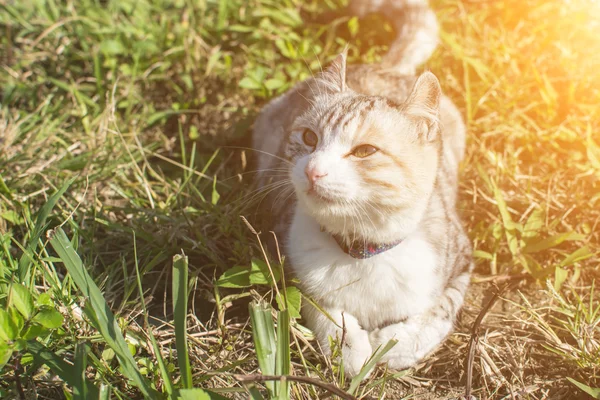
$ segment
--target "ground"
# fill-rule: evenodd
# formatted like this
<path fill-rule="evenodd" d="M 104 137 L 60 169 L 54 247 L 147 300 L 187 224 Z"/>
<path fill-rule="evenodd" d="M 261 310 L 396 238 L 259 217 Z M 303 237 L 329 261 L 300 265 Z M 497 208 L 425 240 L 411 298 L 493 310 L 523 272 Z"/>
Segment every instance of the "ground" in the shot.
<path fill-rule="evenodd" d="M 110 0 L 0 2 L 0 85 L 2 92 L 0 115 L 0 366 L 0 398 L 80 398 L 85 382 L 110 388 L 115 398 L 141 398 L 143 391 L 124 363 L 113 331 L 103 329 L 102 299 L 106 299 L 134 357 L 134 369 L 165 397 L 171 380 L 176 389 L 186 385 L 177 356 L 172 287 L 173 257 L 184 252 L 189 262 L 189 311 L 186 321 L 193 386 L 213 390 L 231 398 L 247 398 L 250 386 L 240 383 L 240 375 L 256 374 L 258 366 L 247 305 L 253 300 L 271 301 L 277 309 L 277 291 L 262 274 L 266 264 L 258 240 L 240 216 L 259 228 L 256 206 L 264 195 L 253 190 L 252 151 L 248 148 L 251 123 L 264 102 L 317 71 L 350 42 L 350 62 L 376 62 L 392 35 L 381 16 L 356 21 L 338 10 L 343 1 L 259 0 L 202 1 Z M 547 1 L 539 0 L 477 1 L 437 0 L 431 3 L 442 25 L 441 46 L 424 68 L 434 72 L 468 124 L 467 156 L 461 167 L 460 211 L 475 248 L 476 272 L 456 331 L 438 351 L 412 370 L 400 372 L 379 370 L 354 393 L 360 398 L 458 399 L 470 388 L 476 398 L 577 399 L 591 392 L 600 385 L 600 304 L 595 282 L 599 270 L 600 216 L 600 3 L 593 0 Z M 349 388 L 349 382 L 341 377 L 338 360 L 324 359 L 297 318 L 290 324 L 292 373 Z M 325 399 L 325 391 L 305 382 L 292 384 L 292 399 Z M 76 253 L 100 290 L 78 284 Z M 240 270 L 247 281 L 225 284 L 221 275 Z M 500 297 L 477 324 L 477 317 L 500 288 Z M 471 338 L 476 336 L 471 374 L 466 372 Z M 73 244 L 60 242 L 59 225 Z"/>

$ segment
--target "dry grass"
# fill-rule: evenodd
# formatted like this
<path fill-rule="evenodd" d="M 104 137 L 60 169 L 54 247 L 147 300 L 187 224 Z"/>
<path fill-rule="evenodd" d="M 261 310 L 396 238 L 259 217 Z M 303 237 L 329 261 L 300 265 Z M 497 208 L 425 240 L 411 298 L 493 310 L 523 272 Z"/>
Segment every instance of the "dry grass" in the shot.
<path fill-rule="evenodd" d="M 263 102 L 313 71 L 351 39 L 354 62 L 373 59 L 381 50 L 378 32 L 352 37 L 345 19 L 330 27 L 320 22 L 318 3 L 302 2 L 302 16 L 311 23 L 304 27 L 295 20 L 261 15 L 259 10 L 273 10 L 268 0 L 234 1 L 224 15 L 219 2 L 177 2 L 168 7 L 161 2 L 143 1 L 134 12 L 132 2 L 124 0 L 101 7 L 92 1 L 62 5 L 43 0 L 29 11 L 15 3 L 0 1 L 0 27 L 3 31 L 0 80 L 3 92 L 0 120 L 0 306 L 6 306 L 6 284 L 13 279 L 22 250 L 31 238 L 35 217 L 50 195 L 70 177 L 78 177 L 49 219 L 53 225 L 64 222 L 87 266 L 121 320 L 141 367 L 160 391 L 164 388 L 141 316 L 134 269 L 139 263 L 152 329 L 176 378 L 169 271 L 172 256 L 183 249 L 191 260 L 191 312 L 188 319 L 189 349 L 195 386 L 228 389 L 222 393 L 231 398 L 248 398 L 234 375 L 258 372 L 247 311 L 249 300 L 273 299 L 273 289 L 266 284 L 239 290 L 220 288 L 213 284 L 224 271 L 262 256 L 255 239 L 238 216 L 242 213 L 255 223 L 249 199 L 260 200 L 252 191 L 251 152 L 246 149 L 250 123 Z M 476 249 L 477 272 L 457 330 L 439 350 L 413 370 L 396 373 L 380 370 L 358 391 L 359 397 L 436 399 L 461 397 L 465 391 L 465 366 L 472 324 L 496 285 L 521 272 L 532 278 L 503 295 L 482 321 L 474 362 L 472 393 L 479 398 L 585 399 L 567 377 L 597 388 L 600 384 L 599 294 L 594 281 L 599 274 L 600 212 L 600 4 L 596 1 L 479 1 L 436 0 L 433 5 L 443 26 L 442 44 L 428 65 L 463 112 L 469 127 L 467 156 L 462 168 L 460 209 Z M 111 384 L 116 395 L 126 399 L 140 395 L 118 369 L 101 338 L 75 307 L 84 301 L 42 240 L 31 265 L 31 292 L 48 292 L 65 317 L 64 329 L 38 339 L 68 360 L 74 360 L 75 346 L 83 337 L 91 344 L 90 379 Z M 299 320 L 291 323 L 293 372 L 346 387 L 337 362 L 324 359 Z M 23 359 L 22 381 L 28 395 L 35 390 L 48 398 L 62 398 L 67 390 L 44 369 L 27 363 L 26 353 L 18 353 L 0 373 L 2 396 L 15 396 L 15 361 Z M 293 384 L 293 399 L 325 399 L 325 392 L 310 385 Z M 284 39 L 285 43 L 273 48 L 273 38 Z M 283 53 L 306 48 L 301 55 Z M 286 10 L 301 7 L 287 2 Z"/>

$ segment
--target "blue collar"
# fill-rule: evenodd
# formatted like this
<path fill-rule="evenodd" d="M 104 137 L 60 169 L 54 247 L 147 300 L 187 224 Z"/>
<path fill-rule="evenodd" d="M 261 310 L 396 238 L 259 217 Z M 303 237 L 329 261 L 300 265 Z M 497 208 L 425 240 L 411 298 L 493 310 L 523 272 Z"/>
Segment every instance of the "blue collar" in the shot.
<path fill-rule="evenodd" d="M 356 259 L 367 259 L 393 248 L 402 242 L 402 240 L 387 244 L 377 244 L 360 241 L 353 241 L 349 246 L 343 238 L 338 235 L 332 235 L 332 236 L 343 251 L 347 254 Z"/>

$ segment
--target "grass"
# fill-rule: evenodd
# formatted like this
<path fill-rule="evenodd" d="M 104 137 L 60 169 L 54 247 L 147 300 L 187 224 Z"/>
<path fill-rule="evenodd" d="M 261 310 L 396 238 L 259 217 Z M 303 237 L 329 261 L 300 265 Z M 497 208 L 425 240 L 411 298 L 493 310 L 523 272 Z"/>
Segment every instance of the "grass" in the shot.
<path fill-rule="evenodd" d="M 459 106 L 469 126 L 467 156 L 461 171 L 461 212 L 475 247 L 476 274 L 457 330 L 436 353 L 410 371 L 395 372 L 379 369 L 361 386 L 345 377 L 338 358 L 324 359 L 297 315 L 303 299 L 294 282 L 285 279 L 282 259 L 265 256 L 258 239 L 240 215 L 253 226 L 261 226 L 255 211 L 262 194 L 253 191 L 252 153 L 248 148 L 251 122 L 264 102 L 317 71 L 350 41 L 350 62 L 374 62 L 382 53 L 391 34 L 376 16 L 359 21 L 335 11 L 342 1 L 186 0 L 55 1 L 12 2 L 0 0 L 0 88 L 0 398 L 207 398 L 257 398 L 273 396 L 307 399 L 324 398 L 330 384 L 359 398 L 451 398 L 465 393 L 464 369 L 471 325 L 495 285 L 519 273 L 530 277 L 498 303 L 484 319 L 475 357 L 473 392 L 478 398 L 572 398 L 598 394 L 600 357 L 598 276 L 600 235 L 600 39 L 600 4 L 594 0 L 477 2 L 438 0 L 432 2 L 442 26 L 442 44 L 426 67 L 438 75 L 446 92 Z M 289 374 L 309 381 L 264 381 L 256 374 Z"/>

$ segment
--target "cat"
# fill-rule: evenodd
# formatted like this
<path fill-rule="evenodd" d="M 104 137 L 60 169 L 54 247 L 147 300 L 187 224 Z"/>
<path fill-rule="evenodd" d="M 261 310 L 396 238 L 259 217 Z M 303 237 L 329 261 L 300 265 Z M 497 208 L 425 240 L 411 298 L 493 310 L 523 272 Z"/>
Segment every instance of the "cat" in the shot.
<path fill-rule="evenodd" d="M 340 339 L 344 369 L 347 375 L 355 377 L 376 350 L 395 338 L 399 342 L 380 360 L 392 369 L 403 369 L 413 366 L 438 347 L 451 332 L 468 287 L 473 266 L 471 245 L 457 213 L 458 166 L 465 152 L 465 126 L 458 108 L 442 92 L 437 78 L 429 71 L 416 76 L 416 69 L 427 60 L 436 47 L 438 32 L 436 17 L 425 0 L 372 0 L 356 2 L 351 5 L 358 15 L 382 11 L 395 22 L 398 35 L 380 64 L 347 66 L 345 50 L 325 70 L 267 103 L 255 122 L 252 142 L 258 156 L 259 186 L 265 191 L 292 187 L 293 195 L 271 197 L 269 211 L 276 221 L 274 229 L 282 243 L 283 252 L 305 295 L 313 299 L 319 309 L 306 302 L 301 313 L 327 356 L 330 352 L 329 337 Z"/>

